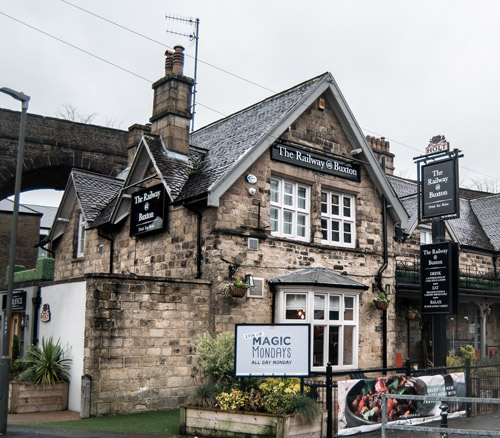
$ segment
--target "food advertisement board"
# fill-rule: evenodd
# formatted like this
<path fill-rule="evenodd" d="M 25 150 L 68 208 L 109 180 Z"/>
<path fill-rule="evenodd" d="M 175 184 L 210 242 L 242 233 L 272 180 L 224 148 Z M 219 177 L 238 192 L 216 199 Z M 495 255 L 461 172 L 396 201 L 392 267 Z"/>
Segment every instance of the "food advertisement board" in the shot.
<path fill-rule="evenodd" d="M 338 428 L 338 435 L 349 435 L 376 430 L 381 427 L 381 420 L 382 394 L 427 395 L 435 397 L 465 397 L 465 377 L 464 373 L 455 373 L 451 374 L 415 377 L 399 376 L 338 381 L 338 401 L 339 405 Z M 396 421 L 400 424 L 418 424 L 440 419 L 439 401 L 418 402 L 413 400 L 399 400 L 395 399 L 387 399 L 388 422 Z M 449 410 L 450 417 L 463 414 L 464 406 L 456 403 L 449 403 Z"/>

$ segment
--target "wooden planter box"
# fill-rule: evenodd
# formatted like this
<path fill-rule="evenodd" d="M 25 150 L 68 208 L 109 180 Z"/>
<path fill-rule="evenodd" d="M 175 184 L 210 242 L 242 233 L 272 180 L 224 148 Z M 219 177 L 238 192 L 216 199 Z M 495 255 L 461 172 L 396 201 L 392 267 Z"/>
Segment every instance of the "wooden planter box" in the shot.
<path fill-rule="evenodd" d="M 326 412 L 319 416 L 317 420 L 307 424 L 296 415 L 280 415 L 252 412 L 236 412 L 189 406 L 182 406 L 180 412 L 180 433 L 186 435 L 212 437 L 239 438 L 287 438 L 291 437 L 298 438 L 321 438 L 326 437 Z"/>
<path fill-rule="evenodd" d="M 9 413 L 14 414 L 36 412 L 44 412 L 66 410 L 68 402 L 68 393 L 69 383 L 57 383 L 53 385 L 37 385 L 27 382 L 11 382 L 9 396 Z"/>

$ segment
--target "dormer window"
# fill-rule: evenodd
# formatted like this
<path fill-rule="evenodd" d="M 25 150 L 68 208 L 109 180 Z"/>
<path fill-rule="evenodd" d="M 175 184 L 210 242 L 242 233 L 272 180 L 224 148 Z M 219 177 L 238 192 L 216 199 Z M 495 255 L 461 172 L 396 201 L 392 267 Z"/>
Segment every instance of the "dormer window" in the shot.
<path fill-rule="evenodd" d="M 81 213 L 80 211 L 78 222 L 77 235 L 76 258 L 80 258 L 84 256 L 85 236 L 86 232 L 85 227 L 85 222 L 82 211 Z"/>

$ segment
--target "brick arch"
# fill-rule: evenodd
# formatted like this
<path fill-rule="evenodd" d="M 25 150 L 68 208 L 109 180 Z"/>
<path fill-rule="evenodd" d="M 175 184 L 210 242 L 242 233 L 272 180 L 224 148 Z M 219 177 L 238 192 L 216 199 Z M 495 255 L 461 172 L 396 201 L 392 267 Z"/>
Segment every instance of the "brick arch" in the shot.
<path fill-rule="evenodd" d="M 126 166 L 127 160 L 127 150 L 128 132 L 120 130 L 36 115 L 28 114 L 26 129 L 22 184 L 22 191 L 38 189 L 64 189 L 71 169 L 76 168 L 88 170 L 102 174 L 114 176 Z M 20 117 L 20 112 L 0 108 L 0 200 L 10 196 L 14 191 Z"/>

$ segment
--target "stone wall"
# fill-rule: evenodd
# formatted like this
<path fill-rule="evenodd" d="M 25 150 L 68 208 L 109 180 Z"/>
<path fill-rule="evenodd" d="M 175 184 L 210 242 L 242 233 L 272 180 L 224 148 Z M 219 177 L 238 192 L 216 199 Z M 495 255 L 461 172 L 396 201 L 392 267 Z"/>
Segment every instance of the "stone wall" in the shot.
<path fill-rule="evenodd" d="M 70 172 L 71 168 L 84 169 L 108 175 L 115 175 L 127 164 L 127 144 L 128 132 L 120 130 L 32 114 L 28 114 L 27 118 L 24 157 L 24 165 L 22 181 L 22 191 L 40 188 L 64 189 Z M 14 192 L 14 180 L 17 158 L 17 152 L 20 121 L 20 112 L 0 109 L 0 148 L 2 159 L 0 163 L 0 201 Z"/>
<path fill-rule="evenodd" d="M 208 317 L 210 297 L 210 284 L 205 281 L 171 281 L 162 279 L 139 277 L 135 279 L 125 276 L 96 275 L 88 277 L 87 290 L 84 372 L 92 377 L 91 416 L 114 413 L 125 413 L 173 408 L 185 402 L 194 389 L 193 381 L 190 376 L 193 364 L 194 346 L 198 335 L 208 330 Z"/>

